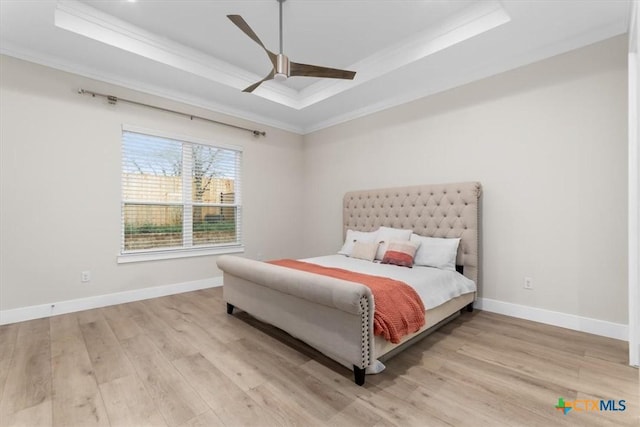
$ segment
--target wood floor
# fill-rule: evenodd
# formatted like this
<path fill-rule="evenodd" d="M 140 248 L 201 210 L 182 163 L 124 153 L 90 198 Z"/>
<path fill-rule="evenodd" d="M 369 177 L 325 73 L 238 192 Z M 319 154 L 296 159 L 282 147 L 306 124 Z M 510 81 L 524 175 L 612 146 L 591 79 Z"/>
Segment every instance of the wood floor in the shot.
<path fill-rule="evenodd" d="M 212 289 L 2 326 L 0 332 L 0 426 L 268 426 L 272 425 L 329 426 L 581 426 L 640 425 L 638 371 L 627 365 L 627 343 L 484 312 L 465 313 L 450 324 L 389 361 L 383 374 L 368 376 L 364 388 L 354 385 L 351 372 L 301 343 L 243 313 L 227 316 L 220 288 Z M 554 408 L 561 396 L 568 402 L 580 399 L 626 400 L 626 411 L 562 412 Z"/>

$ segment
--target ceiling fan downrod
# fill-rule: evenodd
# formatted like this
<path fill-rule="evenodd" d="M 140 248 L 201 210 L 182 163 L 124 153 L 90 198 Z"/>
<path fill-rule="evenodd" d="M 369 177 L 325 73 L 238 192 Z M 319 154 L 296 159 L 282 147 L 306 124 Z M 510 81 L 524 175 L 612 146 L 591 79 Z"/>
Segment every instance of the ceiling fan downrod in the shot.
<path fill-rule="evenodd" d="M 279 81 L 286 81 L 290 74 L 290 67 L 289 60 L 287 56 L 283 54 L 283 16 L 282 7 L 285 0 L 278 0 L 279 4 L 279 52 L 276 59 L 276 67 L 274 76 L 274 80 Z"/>
<path fill-rule="evenodd" d="M 279 53 L 283 55 L 283 17 L 282 6 L 285 0 L 278 0 L 279 4 Z"/>

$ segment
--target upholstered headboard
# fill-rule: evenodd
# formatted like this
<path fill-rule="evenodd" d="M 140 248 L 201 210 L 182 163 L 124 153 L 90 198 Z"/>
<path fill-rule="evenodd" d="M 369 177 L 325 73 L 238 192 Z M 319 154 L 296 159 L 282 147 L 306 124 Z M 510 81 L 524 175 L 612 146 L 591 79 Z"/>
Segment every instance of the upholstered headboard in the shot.
<path fill-rule="evenodd" d="M 464 266 L 463 274 L 477 283 L 479 262 L 479 201 L 481 193 L 481 186 L 479 182 L 464 182 L 447 184 L 415 186 L 347 192 L 343 200 L 343 234 L 349 229 L 360 231 L 372 231 L 382 226 L 407 229 L 411 229 L 417 234 L 430 237 L 461 238 L 456 264 Z"/>

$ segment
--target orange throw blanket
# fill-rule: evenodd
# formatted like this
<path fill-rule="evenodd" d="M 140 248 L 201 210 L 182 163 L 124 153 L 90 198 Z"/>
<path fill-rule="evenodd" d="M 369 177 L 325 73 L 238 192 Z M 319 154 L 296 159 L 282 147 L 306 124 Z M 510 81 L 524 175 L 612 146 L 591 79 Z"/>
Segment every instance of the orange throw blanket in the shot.
<path fill-rule="evenodd" d="M 425 309 L 421 299 L 413 288 L 403 282 L 385 277 L 369 275 L 336 268 L 332 268 L 290 259 L 268 261 L 272 264 L 319 274 L 362 284 L 370 288 L 373 295 L 375 304 L 374 321 L 374 334 L 382 336 L 387 340 L 393 343 L 399 343 L 402 337 L 419 330 L 425 323 Z"/>

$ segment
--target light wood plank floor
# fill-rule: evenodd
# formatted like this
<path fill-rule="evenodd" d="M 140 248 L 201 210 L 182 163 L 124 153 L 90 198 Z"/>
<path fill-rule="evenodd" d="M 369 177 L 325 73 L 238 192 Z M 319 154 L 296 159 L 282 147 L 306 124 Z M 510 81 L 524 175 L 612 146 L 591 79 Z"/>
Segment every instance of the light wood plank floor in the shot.
<path fill-rule="evenodd" d="M 231 317 L 226 314 L 221 287 L 0 327 L 0 426 L 267 426 L 271 425 L 330 426 L 615 426 L 640 424 L 638 371 L 627 365 L 627 343 L 485 312 L 466 313 L 414 346 L 388 361 L 384 373 L 367 377 L 365 387 L 356 386 L 349 371 L 291 337 L 240 312 Z M 569 401 L 580 399 L 627 400 L 625 412 L 569 412 L 566 416 L 554 408 L 560 396 Z"/>

